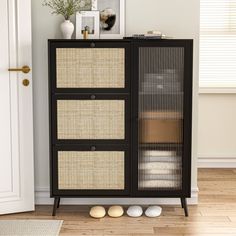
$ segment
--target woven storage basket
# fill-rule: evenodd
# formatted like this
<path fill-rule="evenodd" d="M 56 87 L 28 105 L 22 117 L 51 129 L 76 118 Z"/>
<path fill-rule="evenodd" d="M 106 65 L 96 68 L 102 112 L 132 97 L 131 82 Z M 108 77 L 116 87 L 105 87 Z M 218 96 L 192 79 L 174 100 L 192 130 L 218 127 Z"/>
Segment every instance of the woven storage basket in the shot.
<path fill-rule="evenodd" d="M 125 139 L 125 100 L 98 100 L 94 101 L 86 100 L 57 100 L 57 120 L 58 118 L 57 133 L 58 139 Z"/>
<path fill-rule="evenodd" d="M 102 48 L 98 49 L 80 48 L 57 48 L 56 51 L 57 84 L 57 88 L 124 88 L 125 84 L 125 48 Z"/>
<path fill-rule="evenodd" d="M 118 151 L 99 151 L 95 152 L 79 151 L 60 151 L 58 154 L 58 189 L 77 189 L 86 190 L 107 189 L 113 189 L 115 190 L 124 189 L 125 184 L 124 183 L 124 152 Z"/>

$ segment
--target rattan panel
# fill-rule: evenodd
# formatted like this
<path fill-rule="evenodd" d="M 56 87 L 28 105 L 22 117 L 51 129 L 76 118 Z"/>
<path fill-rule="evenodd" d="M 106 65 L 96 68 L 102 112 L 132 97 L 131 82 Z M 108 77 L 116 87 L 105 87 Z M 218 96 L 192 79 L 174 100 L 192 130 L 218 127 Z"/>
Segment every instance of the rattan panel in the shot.
<path fill-rule="evenodd" d="M 125 48 L 98 48 L 94 49 L 86 48 L 57 48 L 56 52 L 57 88 L 125 88 Z"/>
<path fill-rule="evenodd" d="M 78 151 L 59 151 L 58 154 L 58 189 L 85 190 L 94 190 L 99 189 L 104 190 L 108 189 L 119 190 L 123 190 L 125 187 L 124 160 L 124 152 L 118 151 L 101 151 L 96 152 Z"/>
<path fill-rule="evenodd" d="M 121 139 L 119 140 L 125 139 L 125 100 L 62 100 L 57 100 L 57 138 L 60 139 Z"/>

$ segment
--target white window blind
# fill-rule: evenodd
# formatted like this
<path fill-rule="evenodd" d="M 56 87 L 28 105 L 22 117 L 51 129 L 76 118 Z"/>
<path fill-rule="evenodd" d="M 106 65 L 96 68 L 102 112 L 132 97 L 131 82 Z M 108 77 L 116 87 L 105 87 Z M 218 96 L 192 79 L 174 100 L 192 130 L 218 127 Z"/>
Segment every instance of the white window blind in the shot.
<path fill-rule="evenodd" d="M 200 87 L 211 87 L 218 88 L 231 87 L 236 87 L 236 0 L 200 0 L 200 70 Z"/>

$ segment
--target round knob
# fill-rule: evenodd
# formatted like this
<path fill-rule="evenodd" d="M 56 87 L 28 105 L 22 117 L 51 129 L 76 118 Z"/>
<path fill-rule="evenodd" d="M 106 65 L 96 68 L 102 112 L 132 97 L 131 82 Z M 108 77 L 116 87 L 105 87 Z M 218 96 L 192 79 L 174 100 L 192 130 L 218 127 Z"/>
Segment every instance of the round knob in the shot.
<path fill-rule="evenodd" d="M 91 99 L 93 100 L 97 98 L 96 97 L 95 95 L 91 95 Z"/>
<path fill-rule="evenodd" d="M 91 43 L 90 45 L 93 49 L 95 47 L 95 43 Z"/>
<path fill-rule="evenodd" d="M 23 85 L 27 87 L 30 83 L 28 79 L 24 79 L 22 82 Z"/>
<path fill-rule="evenodd" d="M 91 151 L 96 151 L 96 147 L 95 146 L 91 146 Z"/>

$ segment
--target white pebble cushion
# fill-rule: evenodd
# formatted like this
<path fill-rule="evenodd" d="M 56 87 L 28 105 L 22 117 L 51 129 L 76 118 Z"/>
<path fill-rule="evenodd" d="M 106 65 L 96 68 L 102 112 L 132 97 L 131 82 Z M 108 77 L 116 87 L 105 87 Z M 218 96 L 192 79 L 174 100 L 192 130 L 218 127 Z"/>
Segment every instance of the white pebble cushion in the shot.
<path fill-rule="evenodd" d="M 96 206 L 91 208 L 89 213 L 91 217 L 96 218 L 102 218 L 106 215 L 106 211 L 104 207 L 100 206 Z"/>
<path fill-rule="evenodd" d="M 142 207 L 140 206 L 130 206 L 127 211 L 127 215 L 131 217 L 140 217 L 143 213 Z"/>
<path fill-rule="evenodd" d="M 160 216 L 162 212 L 162 208 L 158 206 L 151 206 L 147 208 L 145 212 L 145 215 L 148 217 L 156 217 Z"/>
<path fill-rule="evenodd" d="M 124 211 L 122 207 L 120 206 L 111 206 L 108 211 L 108 215 L 111 217 L 118 218 L 116 217 L 121 217 L 124 213 Z"/>

